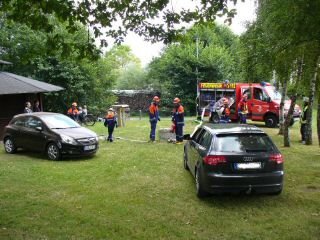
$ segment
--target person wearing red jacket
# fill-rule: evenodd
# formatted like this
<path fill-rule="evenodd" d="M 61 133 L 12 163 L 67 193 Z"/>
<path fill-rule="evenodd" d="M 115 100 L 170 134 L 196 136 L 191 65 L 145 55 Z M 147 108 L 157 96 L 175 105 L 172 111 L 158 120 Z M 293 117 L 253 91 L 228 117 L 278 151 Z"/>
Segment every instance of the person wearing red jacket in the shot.
<path fill-rule="evenodd" d="M 247 95 L 245 94 L 244 94 L 238 105 L 238 113 L 240 121 L 240 125 L 242 122 L 242 124 L 246 124 L 246 118 L 248 111 L 247 99 Z"/>
<path fill-rule="evenodd" d="M 154 142 L 155 141 L 156 133 L 156 126 L 158 121 L 160 121 L 159 110 L 158 106 L 160 101 L 160 99 L 158 96 L 154 96 L 153 100 L 149 107 L 149 119 L 151 127 L 150 134 L 150 142 Z"/>
<path fill-rule="evenodd" d="M 184 117 L 184 109 L 182 105 L 181 106 L 181 101 L 180 99 L 176 97 L 173 102 L 174 104 L 173 114 L 172 118 L 176 128 L 176 144 L 182 144 L 183 142 L 183 135 Z"/>

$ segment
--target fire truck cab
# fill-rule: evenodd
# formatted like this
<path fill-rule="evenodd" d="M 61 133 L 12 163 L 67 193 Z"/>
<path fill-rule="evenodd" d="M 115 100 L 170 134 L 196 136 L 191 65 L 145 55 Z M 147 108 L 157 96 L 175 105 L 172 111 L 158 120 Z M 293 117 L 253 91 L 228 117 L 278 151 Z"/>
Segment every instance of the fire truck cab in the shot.
<path fill-rule="evenodd" d="M 270 83 L 266 83 L 200 83 L 199 86 L 200 93 L 199 110 L 201 111 L 205 108 L 205 115 L 210 116 L 210 121 L 215 122 L 219 121 L 219 111 L 214 107 L 221 98 L 227 98 L 231 104 L 230 106 L 230 120 L 236 123 L 239 119 L 237 106 L 243 95 L 247 93 L 248 99 L 247 101 L 248 109 L 247 119 L 250 119 L 254 121 L 263 121 L 267 127 L 276 127 L 279 122 L 279 115 L 281 95 Z M 293 118 L 290 125 L 300 118 L 301 110 L 297 104 L 294 109 Z M 289 109 L 291 101 L 287 99 L 285 99 L 284 114 L 286 115 Z"/>

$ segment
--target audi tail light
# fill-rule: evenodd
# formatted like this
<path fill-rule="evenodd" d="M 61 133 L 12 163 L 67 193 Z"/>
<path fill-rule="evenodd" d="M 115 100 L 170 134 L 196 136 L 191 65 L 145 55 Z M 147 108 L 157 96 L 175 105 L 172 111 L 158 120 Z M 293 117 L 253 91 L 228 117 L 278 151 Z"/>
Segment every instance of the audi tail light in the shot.
<path fill-rule="evenodd" d="M 278 163 L 276 164 L 281 164 L 285 161 L 284 160 L 283 156 L 279 153 L 275 154 L 271 154 L 269 158 L 269 160 Z"/>
<path fill-rule="evenodd" d="M 226 162 L 226 157 L 221 155 L 213 156 L 214 155 L 211 155 L 204 157 L 203 160 L 205 164 L 210 165 L 217 165 L 222 163 L 226 163 L 227 161 Z"/>

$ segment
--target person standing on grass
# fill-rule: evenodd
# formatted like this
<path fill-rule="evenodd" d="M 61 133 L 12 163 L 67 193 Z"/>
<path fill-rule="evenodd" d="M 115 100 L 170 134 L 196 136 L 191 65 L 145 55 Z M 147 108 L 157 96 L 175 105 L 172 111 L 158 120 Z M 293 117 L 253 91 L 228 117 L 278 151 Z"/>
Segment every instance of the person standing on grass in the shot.
<path fill-rule="evenodd" d="M 220 123 L 229 123 L 230 119 L 230 117 L 229 119 L 230 113 L 229 102 L 227 98 L 223 98 L 222 100 L 223 104 L 222 108 L 223 108 L 222 114 L 220 119 Z"/>
<path fill-rule="evenodd" d="M 183 142 L 183 135 L 184 117 L 184 109 L 182 105 L 181 106 L 181 101 L 180 99 L 176 97 L 173 102 L 174 103 L 173 116 L 173 121 L 176 127 L 176 144 L 182 144 Z"/>
<path fill-rule="evenodd" d="M 248 112 L 247 98 L 248 98 L 247 94 L 244 94 L 238 105 L 238 112 L 240 123 L 241 124 L 246 124 L 246 119 Z"/>
<path fill-rule="evenodd" d="M 301 140 L 302 144 L 306 144 L 306 130 L 307 116 L 309 109 L 309 98 L 304 96 L 303 101 L 304 104 L 302 113 L 300 117 L 300 126 Z"/>
<path fill-rule="evenodd" d="M 158 96 L 154 96 L 153 100 L 149 107 L 149 119 L 151 128 L 150 133 L 150 142 L 155 142 L 156 132 L 156 126 L 158 121 L 160 121 L 159 110 L 158 106 L 160 101 L 160 99 Z"/>
<path fill-rule="evenodd" d="M 117 121 L 115 113 L 113 109 L 114 108 L 109 108 L 104 120 L 104 126 L 108 128 L 108 136 L 107 141 L 112 142 L 113 142 L 113 136 L 114 128 L 117 127 Z"/>

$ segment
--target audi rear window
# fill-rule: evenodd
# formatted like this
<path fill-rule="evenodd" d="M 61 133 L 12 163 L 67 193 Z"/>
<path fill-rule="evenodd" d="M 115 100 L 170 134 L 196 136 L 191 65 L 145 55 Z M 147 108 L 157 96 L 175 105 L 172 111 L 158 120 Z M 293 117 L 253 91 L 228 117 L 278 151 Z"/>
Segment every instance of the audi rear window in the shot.
<path fill-rule="evenodd" d="M 240 133 L 238 134 L 221 134 L 217 135 L 214 144 L 215 150 L 218 152 L 235 152 L 240 153 L 247 152 L 276 152 L 277 150 L 271 139 L 265 134 L 250 133 L 246 134 Z"/>

